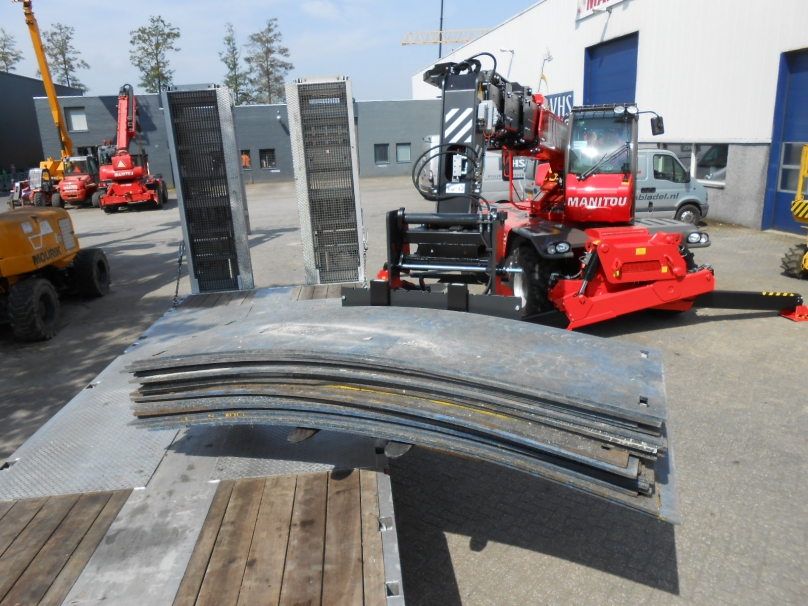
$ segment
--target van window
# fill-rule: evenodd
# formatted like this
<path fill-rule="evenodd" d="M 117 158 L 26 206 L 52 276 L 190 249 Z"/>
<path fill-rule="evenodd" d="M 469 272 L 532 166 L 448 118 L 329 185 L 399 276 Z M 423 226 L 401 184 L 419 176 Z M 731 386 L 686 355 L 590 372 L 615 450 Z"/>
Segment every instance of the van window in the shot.
<path fill-rule="evenodd" d="M 682 183 L 686 182 L 686 172 L 683 166 L 676 159 L 669 155 L 660 155 L 654 155 L 653 163 L 654 173 L 654 178 L 660 180 L 666 180 L 678 183 Z"/>

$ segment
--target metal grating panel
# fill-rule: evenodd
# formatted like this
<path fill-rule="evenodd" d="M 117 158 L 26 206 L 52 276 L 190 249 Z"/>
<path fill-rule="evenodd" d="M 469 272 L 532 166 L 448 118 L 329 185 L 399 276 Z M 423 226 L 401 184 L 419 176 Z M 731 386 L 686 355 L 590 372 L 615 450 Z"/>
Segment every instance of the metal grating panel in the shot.
<path fill-rule="evenodd" d="M 287 85 L 287 96 L 303 248 L 307 284 L 356 282 L 364 280 L 361 208 L 359 199 L 357 150 L 350 81 L 340 76 L 316 80 L 300 80 Z"/>
<path fill-rule="evenodd" d="M 234 123 L 227 89 L 173 90 L 166 93 L 167 120 L 175 163 L 174 169 L 186 242 L 188 246 L 194 292 L 205 292 L 249 289 L 254 286 L 248 248 L 244 189 L 237 157 Z"/>

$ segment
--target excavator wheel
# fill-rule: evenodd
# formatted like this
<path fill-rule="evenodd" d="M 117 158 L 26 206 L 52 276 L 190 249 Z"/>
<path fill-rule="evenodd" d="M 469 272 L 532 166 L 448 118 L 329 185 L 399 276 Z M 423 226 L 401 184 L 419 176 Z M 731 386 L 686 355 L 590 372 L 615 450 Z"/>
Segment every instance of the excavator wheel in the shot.
<path fill-rule="evenodd" d="M 101 249 L 93 248 L 79 250 L 73 262 L 73 268 L 78 294 L 84 297 L 100 297 L 106 295 L 109 291 L 111 280 L 110 268 L 105 254 Z"/>
<path fill-rule="evenodd" d="M 51 283 L 47 279 L 23 279 L 13 285 L 10 290 L 8 302 L 8 316 L 14 333 L 17 338 L 30 341 L 50 340 L 58 330 L 61 314 L 60 304 L 56 291 Z"/>
<path fill-rule="evenodd" d="M 42 207 L 46 206 L 47 201 L 45 195 L 41 192 L 35 192 L 32 197 L 33 205 L 38 207 Z"/>
<path fill-rule="evenodd" d="M 543 261 L 533 245 L 525 244 L 512 252 L 506 263 L 522 269 L 521 273 L 512 273 L 510 278 L 515 297 L 522 297 L 522 315 L 527 316 L 554 309 L 553 305 L 549 298 L 549 288 L 550 276 L 553 271 L 549 263 Z"/>
<path fill-rule="evenodd" d="M 804 259 L 808 253 L 808 245 L 803 244 L 792 248 L 785 254 L 781 262 L 781 266 L 785 274 L 798 279 L 808 279 L 808 270 L 805 269 Z"/>

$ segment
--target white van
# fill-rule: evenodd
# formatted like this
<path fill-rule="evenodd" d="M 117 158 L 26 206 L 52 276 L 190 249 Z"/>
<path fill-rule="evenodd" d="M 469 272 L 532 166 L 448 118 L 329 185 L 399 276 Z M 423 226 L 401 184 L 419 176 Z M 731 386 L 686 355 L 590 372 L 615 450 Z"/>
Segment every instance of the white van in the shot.
<path fill-rule="evenodd" d="M 635 203 L 635 215 L 639 218 L 672 218 L 695 225 L 709 212 L 708 195 L 705 187 L 691 176 L 675 155 L 670 151 L 658 149 L 639 149 Z M 508 199 L 508 181 L 502 181 L 501 168 L 498 175 L 493 172 L 494 162 L 488 163 L 488 155 L 496 153 L 501 167 L 501 155 L 497 152 L 487 152 L 486 157 L 486 166 L 492 170 L 485 170 L 482 193 L 488 199 L 494 201 Z M 525 196 L 532 196 L 536 188 L 534 180 L 537 165 L 535 160 L 528 160 L 526 164 L 521 178 L 518 182 Z M 533 176 L 529 179 L 524 179 L 525 174 Z"/>

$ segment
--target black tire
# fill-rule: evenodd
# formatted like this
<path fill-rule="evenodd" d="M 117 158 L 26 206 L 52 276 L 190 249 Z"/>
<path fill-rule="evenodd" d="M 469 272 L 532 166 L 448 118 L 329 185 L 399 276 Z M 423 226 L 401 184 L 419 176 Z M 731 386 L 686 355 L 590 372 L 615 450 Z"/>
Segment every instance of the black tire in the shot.
<path fill-rule="evenodd" d="M 155 194 L 155 200 L 152 204 L 152 207 L 156 210 L 162 210 L 164 201 L 163 200 L 162 190 L 160 186 L 159 186 L 154 190 Z"/>
<path fill-rule="evenodd" d="M 515 296 L 522 298 L 522 315 L 526 316 L 555 309 L 549 298 L 549 282 L 552 271 L 551 264 L 543 261 L 532 244 L 525 244 L 512 252 L 505 266 L 511 264 L 523 270 L 521 273 L 511 274 L 510 280 Z"/>
<path fill-rule="evenodd" d="M 33 205 L 38 207 L 42 207 L 46 206 L 47 200 L 45 196 L 42 192 L 37 192 L 33 194 L 32 199 Z"/>
<path fill-rule="evenodd" d="M 808 245 L 803 244 L 790 249 L 784 256 L 781 263 L 781 266 L 785 274 L 796 279 L 808 279 L 808 272 L 803 267 L 803 260 L 808 252 Z"/>
<path fill-rule="evenodd" d="M 698 226 L 701 220 L 701 212 L 697 206 L 690 204 L 685 204 L 676 211 L 675 219 L 687 223 Z"/>
<path fill-rule="evenodd" d="M 93 193 L 91 197 L 91 201 L 92 207 L 96 208 L 100 208 L 101 206 L 101 198 L 103 194 L 103 192 L 99 191 L 97 191 Z"/>
<path fill-rule="evenodd" d="M 64 204 L 62 199 L 59 193 L 53 193 L 51 199 L 51 206 L 54 207 L 63 208 Z"/>
<path fill-rule="evenodd" d="M 119 209 L 119 205 L 107 205 L 102 207 L 105 213 L 109 214 L 113 214 L 117 213 Z"/>
<path fill-rule="evenodd" d="M 60 303 L 55 289 L 49 281 L 44 279 L 26 279 L 16 283 L 11 287 L 8 302 L 8 316 L 14 333 L 17 338 L 29 341 L 50 340 L 58 331 L 61 315 Z"/>
<path fill-rule="evenodd" d="M 72 264 L 76 288 L 79 295 L 85 297 L 100 297 L 106 295 L 109 291 L 111 280 L 111 276 L 108 262 L 103 250 L 95 248 L 88 248 L 79 251 Z"/>

